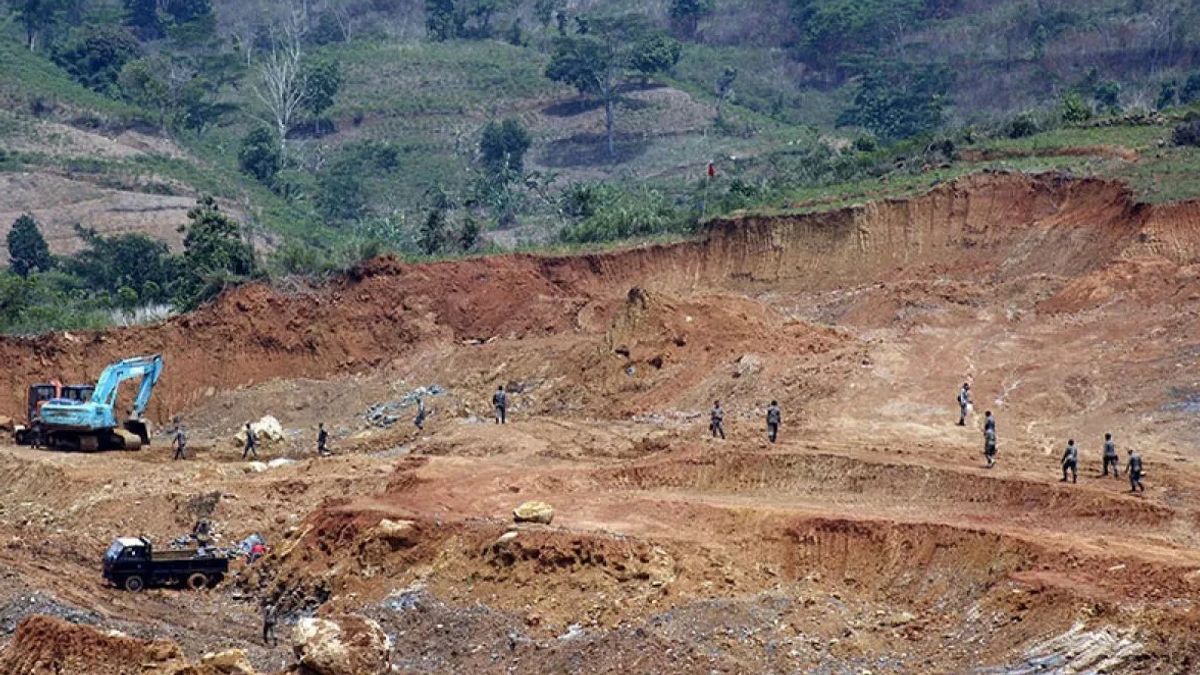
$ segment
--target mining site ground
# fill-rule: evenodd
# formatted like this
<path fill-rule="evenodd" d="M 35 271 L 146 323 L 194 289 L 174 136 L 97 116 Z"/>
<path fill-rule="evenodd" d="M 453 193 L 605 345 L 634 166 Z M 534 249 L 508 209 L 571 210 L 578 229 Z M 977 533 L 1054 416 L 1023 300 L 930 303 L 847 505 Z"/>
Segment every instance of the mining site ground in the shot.
<path fill-rule="evenodd" d="M 150 410 L 161 430 L 178 413 L 189 427 L 194 457 L 174 463 L 164 434 L 139 453 L 68 454 L 13 447 L 0 448 L 0 664 L 10 672 L 80 672 L 152 671 L 149 640 L 173 641 L 182 660 L 239 647 L 259 672 L 297 671 L 291 649 L 260 644 L 259 599 L 279 602 L 283 632 L 300 617 L 360 615 L 375 620 L 391 640 L 387 659 L 393 672 L 955 672 L 1196 672 L 1200 667 L 1200 476 L 1195 418 L 1200 410 L 1200 204 L 1140 205 L 1117 183 L 992 173 L 958 180 L 919 197 L 820 214 L 738 218 L 716 223 L 697 241 L 570 257 L 502 256 L 419 265 L 380 258 L 325 286 L 242 287 L 193 314 L 157 326 L 1 341 L 0 413 L 17 416 L 28 381 L 88 379 L 113 358 L 162 352 L 167 368 Z M 104 585 L 99 557 L 113 537 L 138 533 L 168 541 L 209 516 L 224 543 L 260 531 L 272 546 L 270 555 L 206 592 L 155 589 L 133 594 Z M 242 424 L 268 414 L 279 418 L 287 437 L 262 448 L 262 459 L 294 459 L 259 472 L 243 461 L 233 437 Z M 1146 459 L 1146 493 L 1130 494 L 1128 480 L 1099 476 L 1104 432 Z M 513 525 L 512 509 L 528 499 L 552 505 L 553 523 Z M 997 413 L 999 463 L 983 467 L 982 410 Z M 1061 483 L 1059 457 L 1069 437 L 1081 445 L 1079 482 Z M 424 430 L 412 426 L 411 392 L 436 385 Z M 973 384 L 977 414 L 959 428 L 954 398 L 964 380 Z M 780 441 L 767 443 L 763 414 L 771 398 L 784 408 Z M 709 437 L 706 412 L 715 398 L 726 408 L 726 441 Z M 509 424 L 493 423 L 489 398 L 498 385 L 510 392 Z M 83 636 L 53 622 L 15 630 L 30 615 L 50 615 L 96 630 Z M 314 457 L 316 423 L 330 428 L 333 457 Z"/>

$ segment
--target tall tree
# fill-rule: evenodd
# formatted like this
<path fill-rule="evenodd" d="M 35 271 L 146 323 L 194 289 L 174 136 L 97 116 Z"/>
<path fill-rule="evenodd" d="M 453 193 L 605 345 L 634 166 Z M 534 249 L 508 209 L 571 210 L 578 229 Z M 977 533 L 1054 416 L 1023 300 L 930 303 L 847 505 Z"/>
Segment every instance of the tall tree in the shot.
<path fill-rule="evenodd" d="M 672 0 L 669 10 L 669 15 L 677 33 L 687 39 L 694 38 L 698 31 L 699 21 L 712 13 L 714 6 L 713 0 Z"/>
<path fill-rule="evenodd" d="M 490 174 L 510 173 L 519 176 L 524 170 L 523 157 L 533 142 L 530 134 L 516 118 L 508 118 L 501 122 L 491 121 L 484 129 L 480 142 L 480 150 L 484 165 Z"/>
<path fill-rule="evenodd" d="M 584 34 L 557 38 L 553 55 L 545 71 L 548 78 L 574 86 L 581 94 L 599 97 L 604 106 L 607 146 L 610 156 L 615 156 L 614 120 L 620 85 L 636 69 L 642 66 L 654 71 L 656 63 L 664 63 L 647 56 L 644 47 L 649 44 L 671 51 L 667 43 L 648 39 L 654 34 L 646 17 L 635 13 L 608 17 L 585 17 L 579 24 L 587 29 Z"/>
<path fill-rule="evenodd" d="M 302 76 L 306 89 L 302 107 L 315 119 L 319 120 L 333 105 L 342 83 L 342 76 L 337 62 L 327 59 L 320 59 L 304 64 L 302 71 Z"/>
<path fill-rule="evenodd" d="M 62 21 L 67 12 L 71 9 L 74 0 L 10 0 L 16 20 L 24 29 L 27 47 L 31 50 L 35 50 L 41 37 L 46 31 Z"/>
<path fill-rule="evenodd" d="M 183 272 L 176 277 L 174 298 L 177 305 L 185 309 L 192 309 L 205 300 L 217 294 L 227 286 L 249 279 L 256 273 L 253 249 L 242 237 L 239 224 L 223 212 L 211 196 L 202 196 L 195 207 L 188 212 L 189 223 L 179 228 L 186 233 L 184 239 Z"/>
<path fill-rule="evenodd" d="M 112 25 L 87 26 L 79 31 L 67 46 L 56 55 L 56 61 L 80 83 L 94 90 L 104 93 L 115 93 L 120 72 L 128 62 L 137 58 L 141 52 L 141 46 L 133 35 L 123 27 Z"/>
<path fill-rule="evenodd" d="M 258 80 L 253 87 L 255 95 L 268 111 L 270 123 L 275 127 L 281 153 L 286 154 L 286 138 L 309 94 L 302 64 L 303 58 L 302 40 L 306 18 L 302 10 L 292 6 L 283 31 L 272 40 L 270 51 L 259 65 Z"/>
<path fill-rule="evenodd" d="M 422 251 L 429 255 L 433 255 L 440 252 L 445 244 L 447 233 L 447 222 L 445 212 L 440 206 L 435 206 L 430 212 L 419 230 L 418 243 Z"/>
<path fill-rule="evenodd" d="M 10 269 L 18 275 L 26 276 L 33 271 L 48 271 L 54 263 L 47 244 L 31 214 L 23 214 L 14 222 L 7 236 Z"/>

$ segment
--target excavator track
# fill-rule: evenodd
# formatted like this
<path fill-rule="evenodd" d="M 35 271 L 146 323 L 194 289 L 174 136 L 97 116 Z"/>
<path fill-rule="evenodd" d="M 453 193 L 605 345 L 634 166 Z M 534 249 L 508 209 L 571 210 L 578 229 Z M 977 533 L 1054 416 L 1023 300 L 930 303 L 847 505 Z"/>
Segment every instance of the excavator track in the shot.
<path fill-rule="evenodd" d="M 113 429 L 111 440 L 116 441 L 114 449 L 135 450 L 139 450 L 142 445 L 142 440 L 139 435 L 131 431 L 124 429 Z"/>

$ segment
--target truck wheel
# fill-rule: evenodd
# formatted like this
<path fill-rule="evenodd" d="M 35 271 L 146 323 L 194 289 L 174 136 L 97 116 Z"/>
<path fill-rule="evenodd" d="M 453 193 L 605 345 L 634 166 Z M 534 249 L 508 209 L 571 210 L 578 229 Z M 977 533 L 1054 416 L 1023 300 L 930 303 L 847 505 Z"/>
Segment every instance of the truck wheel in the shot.
<path fill-rule="evenodd" d="M 195 572 L 188 576 L 187 581 L 187 586 L 193 590 L 200 590 L 208 585 L 208 579 L 206 575 L 199 572 Z"/>
<path fill-rule="evenodd" d="M 144 587 L 144 582 L 141 576 L 137 575 L 133 575 L 126 578 L 123 585 L 126 590 L 133 592 L 140 592 Z"/>

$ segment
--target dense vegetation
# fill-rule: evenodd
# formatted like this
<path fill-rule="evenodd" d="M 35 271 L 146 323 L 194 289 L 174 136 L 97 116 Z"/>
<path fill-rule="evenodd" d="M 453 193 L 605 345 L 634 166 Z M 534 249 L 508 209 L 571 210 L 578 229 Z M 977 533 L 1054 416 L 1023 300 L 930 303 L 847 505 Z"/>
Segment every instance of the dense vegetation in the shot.
<path fill-rule="evenodd" d="M 191 308 L 230 284 L 265 275 L 330 273 L 385 250 L 411 256 L 459 255 L 515 246 L 571 245 L 688 234 L 704 219 L 744 208 L 800 208 L 910 190 L 987 165 L 979 151 L 1020 155 L 1005 164 L 1018 168 L 1066 168 L 1121 176 L 1157 199 L 1200 193 L 1195 173 L 1196 122 L 1186 116 L 1200 105 L 1200 6 L 1186 0 L 774 0 L 747 4 L 729 0 L 283 0 L 5 0 L 0 21 L 0 139 L 30 137 L 41 119 L 111 134 L 130 128 L 172 139 L 185 153 L 128 159 L 69 158 L 27 150 L 0 152 L 0 171 L 52 171 L 142 191 L 199 195 L 179 253 L 141 234 L 105 236 L 84 221 L 75 228 L 83 252 L 63 261 L 50 256 L 33 217 L 18 218 L 8 239 L 11 265 L 1 278 L 0 330 L 23 332 L 159 316 L 145 307 Z M 1053 151 L 1073 144 L 1163 148 L 1137 166 L 1097 163 Z"/>

